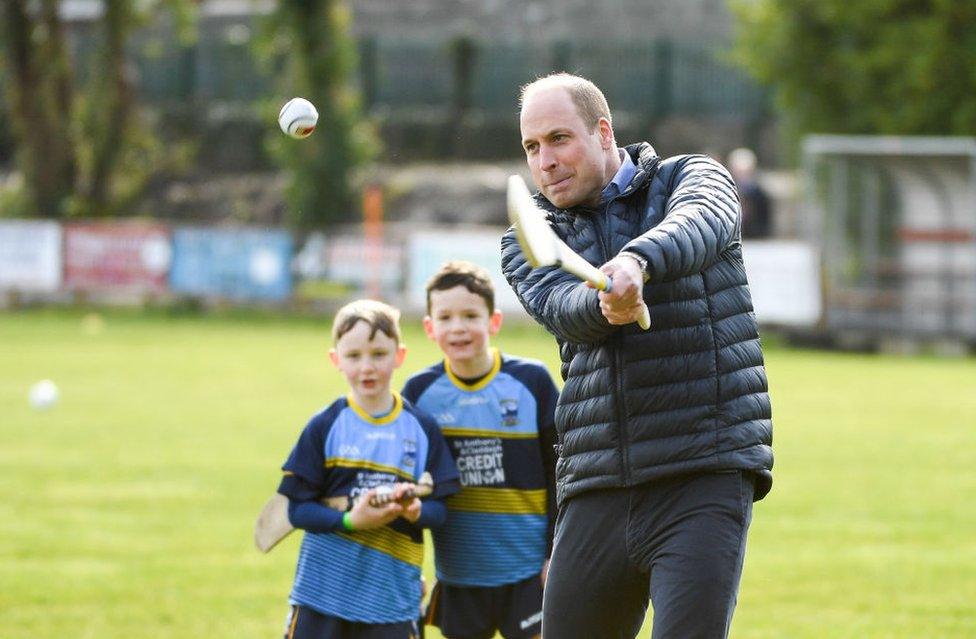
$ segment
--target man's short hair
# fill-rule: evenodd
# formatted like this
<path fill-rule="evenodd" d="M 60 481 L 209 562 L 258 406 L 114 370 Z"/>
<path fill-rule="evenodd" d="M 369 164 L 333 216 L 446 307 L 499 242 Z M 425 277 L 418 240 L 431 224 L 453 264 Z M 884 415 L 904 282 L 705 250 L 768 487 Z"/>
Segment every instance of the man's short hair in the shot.
<path fill-rule="evenodd" d="M 493 283 L 487 270 L 471 262 L 460 260 L 453 260 L 445 263 L 428 281 L 426 287 L 427 310 L 429 315 L 431 308 L 431 292 L 446 290 L 459 286 L 463 286 L 470 292 L 479 296 L 485 301 L 489 314 L 494 313 L 495 308 Z"/>
<path fill-rule="evenodd" d="M 602 91 L 591 81 L 580 76 L 559 72 L 538 79 L 521 87 L 519 99 L 520 111 L 527 95 L 537 89 L 553 87 L 562 87 L 568 91 L 580 117 L 591 133 L 594 129 L 600 118 L 606 118 L 612 125 L 612 118 L 607 100 Z"/>
<path fill-rule="evenodd" d="M 347 304 L 339 309 L 333 322 L 332 335 L 334 345 L 359 322 L 363 321 L 367 323 L 371 330 L 369 339 L 373 339 L 378 331 L 383 333 L 394 340 L 399 346 L 401 339 L 399 325 L 400 311 L 385 303 L 369 299 L 360 299 Z"/>

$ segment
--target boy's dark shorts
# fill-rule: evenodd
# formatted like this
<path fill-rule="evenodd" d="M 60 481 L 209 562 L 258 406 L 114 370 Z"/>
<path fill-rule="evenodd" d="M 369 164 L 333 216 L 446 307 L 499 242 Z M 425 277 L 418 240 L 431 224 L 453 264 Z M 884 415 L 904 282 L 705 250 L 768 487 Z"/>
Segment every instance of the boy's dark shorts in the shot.
<path fill-rule="evenodd" d="M 439 627 L 443 635 L 449 639 L 490 639 L 498 629 L 505 639 L 528 639 L 541 633 L 543 587 L 538 574 L 519 582 L 491 587 L 452 586 L 438 581 L 434 587 L 425 617 L 425 623 Z"/>
<path fill-rule="evenodd" d="M 420 635 L 416 621 L 409 621 L 381 624 L 355 622 L 323 614 L 305 606 L 293 606 L 286 621 L 284 639 L 418 639 Z"/>

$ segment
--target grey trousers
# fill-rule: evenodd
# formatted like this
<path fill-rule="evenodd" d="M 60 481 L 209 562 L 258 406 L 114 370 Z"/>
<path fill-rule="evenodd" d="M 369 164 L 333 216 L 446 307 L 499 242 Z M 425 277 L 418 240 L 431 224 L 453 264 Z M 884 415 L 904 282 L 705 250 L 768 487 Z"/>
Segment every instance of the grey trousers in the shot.
<path fill-rule="evenodd" d="M 591 491 L 572 498 L 561 506 L 557 519 L 554 545 L 543 604 L 543 639 L 634 639 L 642 625 L 650 599 L 654 612 L 652 639 L 722 639 L 728 635 L 742 570 L 747 532 L 751 520 L 754 482 L 751 474 L 731 471 L 675 477 L 631 488 Z"/>

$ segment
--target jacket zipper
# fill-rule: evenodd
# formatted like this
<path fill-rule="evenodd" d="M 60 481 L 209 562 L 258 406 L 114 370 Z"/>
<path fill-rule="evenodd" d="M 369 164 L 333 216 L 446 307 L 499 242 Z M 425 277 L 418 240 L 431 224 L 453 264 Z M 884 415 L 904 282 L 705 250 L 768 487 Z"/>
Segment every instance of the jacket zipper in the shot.
<path fill-rule="evenodd" d="M 616 381 L 614 404 L 618 427 L 618 448 L 620 455 L 624 486 L 630 486 L 630 476 L 629 459 L 627 453 L 629 442 L 625 420 L 623 377 L 624 368 L 621 353 L 622 338 L 619 331 L 612 337 L 613 359 L 613 373 Z M 605 229 L 600 220 L 600 214 L 598 213 L 593 216 L 602 250 L 603 264 L 609 260 L 610 250 L 609 238 L 605 237 Z M 604 219 L 608 217 L 610 207 L 619 196 L 619 194 L 608 201 L 602 215 Z"/>

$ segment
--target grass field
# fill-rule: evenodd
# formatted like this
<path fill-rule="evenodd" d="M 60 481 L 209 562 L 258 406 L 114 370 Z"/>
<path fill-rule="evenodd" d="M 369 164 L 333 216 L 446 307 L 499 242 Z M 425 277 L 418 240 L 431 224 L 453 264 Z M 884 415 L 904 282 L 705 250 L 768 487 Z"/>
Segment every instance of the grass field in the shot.
<path fill-rule="evenodd" d="M 280 637 L 299 535 L 266 556 L 254 550 L 250 535 L 255 514 L 277 484 L 280 465 L 308 415 L 343 391 L 339 377 L 325 359 L 327 326 L 309 319 L 168 317 L 162 314 L 108 313 L 102 327 L 76 311 L 36 311 L 0 315 L 0 634 L 3 638 L 194 639 Z M 776 464 L 774 492 L 756 507 L 733 638 L 970 638 L 976 636 L 976 361 L 854 355 L 769 348 L 767 357 L 774 411 Z M 499 345 L 506 350 L 543 359 L 556 369 L 553 341 L 532 326 L 503 330 Z M 61 404 L 48 412 L 32 412 L 25 401 L 29 385 L 42 378 L 53 378 L 61 388 Z M 436 360 L 438 355 L 415 326 L 409 326 L 407 372 Z"/>

